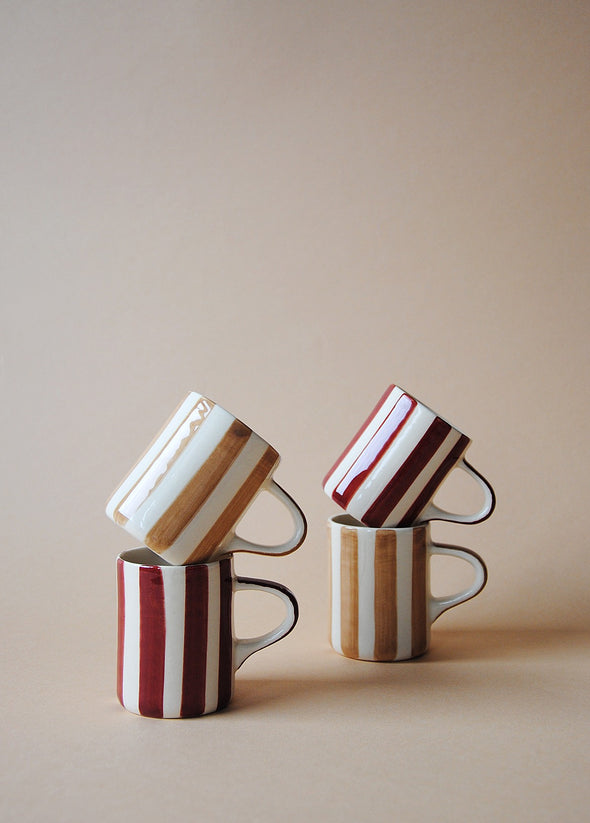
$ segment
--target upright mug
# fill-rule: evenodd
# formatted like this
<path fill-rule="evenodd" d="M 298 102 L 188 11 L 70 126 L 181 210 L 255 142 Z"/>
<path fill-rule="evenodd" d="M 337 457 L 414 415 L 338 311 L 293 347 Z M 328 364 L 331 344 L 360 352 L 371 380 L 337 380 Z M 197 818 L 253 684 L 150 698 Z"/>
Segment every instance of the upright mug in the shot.
<path fill-rule="evenodd" d="M 455 427 L 398 386 L 392 385 L 387 389 L 368 418 L 323 480 L 323 487 L 327 495 L 356 519 L 371 527 L 403 527 L 435 519 L 461 523 L 477 523 L 489 518 L 495 506 L 495 497 L 492 487 L 465 459 L 464 455 L 471 441 Z M 464 469 L 483 489 L 484 500 L 480 509 L 472 514 L 457 514 L 443 510 L 431 501 L 445 478 L 455 467 Z"/>
<path fill-rule="evenodd" d="M 169 565 L 145 547 L 122 552 L 117 559 L 118 621 L 117 694 L 122 705 L 130 712 L 150 717 L 167 718 L 193 717 L 217 711 L 228 705 L 233 693 L 235 672 L 251 654 L 285 637 L 294 627 L 298 618 L 298 604 L 291 591 L 278 583 L 234 576 L 232 556 L 205 564 Z M 256 590 L 272 593 L 284 602 L 287 613 L 280 625 L 259 637 L 243 640 L 235 637 L 233 625 L 233 593 L 242 590 Z"/>
<path fill-rule="evenodd" d="M 190 392 L 107 502 L 106 513 L 112 520 L 171 564 L 203 563 L 236 550 L 279 555 L 293 552 L 306 538 L 306 520 L 299 506 L 271 477 L 280 459 L 278 452 L 250 428 L 216 403 L 195 392 Z M 286 507 L 292 516 L 294 531 L 288 540 L 278 545 L 260 546 L 235 535 L 237 524 L 262 489 L 270 492 Z"/>
<path fill-rule="evenodd" d="M 432 542 L 429 524 L 399 529 L 375 529 L 362 525 L 347 514 L 330 518 L 329 525 L 331 556 L 331 644 L 338 653 L 354 659 L 373 661 L 399 661 L 422 655 L 429 648 L 431 624 L 445 611 L 476 596 L 486 586 L 487 570 L 482 558 L 469 549 Z M 475 578 L 472 585 L 452 596 L 433 597 L 430 587 L 430 558 L 434 555 L 445 555 L 460 558 L 470 563 L 475 571 Z"/>

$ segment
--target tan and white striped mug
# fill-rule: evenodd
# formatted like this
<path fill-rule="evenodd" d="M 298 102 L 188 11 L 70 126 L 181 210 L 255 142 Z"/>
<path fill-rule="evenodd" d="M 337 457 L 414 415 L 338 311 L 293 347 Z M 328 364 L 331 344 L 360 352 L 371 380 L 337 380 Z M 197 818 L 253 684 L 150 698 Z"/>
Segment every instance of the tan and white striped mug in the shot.
<path fill-rule="evenodd" d="M 422 655 L 429 648 L 431 624 L 445 611 L 477 595 L 486 585 L 487 571 L 484 561 L 470 549 L 431 542 L 430 524 L 398 529 L 389 528 L 377 529 L 365 526 L 347 514 L 330 518 L 329 527 L 331 550 L 331 644 L 338 653 L 354 659 L 373 661 L 399 661 Z M 452 596 L 433 597 L 430 587 L 430 558 L 434 555 L 454 556 L 469 562 L 475 570 L 475 580 L 471 586 Z"/>
<path fill-rule="evenodd" d="M 171 564 L 179 565 L 209 561 L 231 552 L 242 551 L 276 555 L 288 554 L 298 548 L 305 538 L 307 526 L 304 514 L 295 502 L 271 477 L 280 459 L 278 452 L 250 428 L 216 403 L 195 392 L 190 392 L 109 499 L 106 512 L 111 519 Z M 281 545 L 260 546 L 235 535 L 236 525 L 262 490 L 270 492 L 286 507 L 292 516 L 294 529 L 292 536 Z"/>

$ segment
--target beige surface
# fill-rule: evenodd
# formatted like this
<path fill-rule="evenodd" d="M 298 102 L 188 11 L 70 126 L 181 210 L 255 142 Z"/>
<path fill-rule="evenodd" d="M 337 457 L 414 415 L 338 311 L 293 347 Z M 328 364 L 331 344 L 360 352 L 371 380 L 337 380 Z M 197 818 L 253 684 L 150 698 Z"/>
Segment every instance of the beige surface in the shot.
<path fill-rule="evenodd" d="M 586 802 L 585 660 L 577 634 L 590 626 L 587 518 L 589 306 L 589 8 L 586 2 L 188 2 L 26 2 L 0 3 L 1 352 L 5 582 L 0 608 L 7 647 L 3 659 L 3 818 L 20 820 L 59 819 L 159 817 L 171 786 L 179 786 L 175 809 L 215 820 L 221 794 L 233 812 L 246 806 L 253 819 L 308 819 L 316 809 L 327 819 L 357 819 L 366 803 L 379 818 L 417 819 L 438 810 L 450 820 L 475 808 L 480 818 L 555 819 L 559 804 L 577 821 Z M 203 391 L 249 423 L 282 453 L 277 479 L 299 501 L 309 519 L 309 537 L 302 549 L 288 558 L 239 557 L 238 572 L 284 581 L 301 603 L 301 622 L 291 637 L 246 665 L 233 711 L 200 723 L 157 724 L 128 717 L 113 701 L 115 555 L 134 542 L 105 518 L 102 503 L 188 389 Z M 496 488 L 499 508 L 489 521 L 473 528 L 434 523 L 433 538 L 472 547 L 489 563 L 489 585 L 479 597 L 440 618 L 441 658 L 374 674 L 326 650 L 328 578 L 325 520 L 336 511 L 319 485 L 326 471 L 388 383 L 397 381 L 473 437 L 468 457 Z M 243 526 L 244 536 L 272 540 L 286 528 L 278 510 L 262 500 Z M 244 632 L 273 621 L 273 608 L 254 598 L 240 606 Z M 475 499 L 470 485 L 455 477 L 436 502 L 471 506 Z M 441 562 L 435 569 L 437 594 L 464 584 L 462 567 Z"/>

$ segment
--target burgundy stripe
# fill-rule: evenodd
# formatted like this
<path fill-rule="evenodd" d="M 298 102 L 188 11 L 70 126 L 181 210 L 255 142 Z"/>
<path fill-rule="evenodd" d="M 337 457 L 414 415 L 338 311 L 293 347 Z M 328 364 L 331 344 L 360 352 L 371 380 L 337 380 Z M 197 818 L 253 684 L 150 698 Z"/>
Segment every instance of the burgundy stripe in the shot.
<path fill-rule="evenodd" d="M 219 653 L 218 698 L 217 710 L 222 709 L 230 702 L 232 694 L 233 670 L 232 606 L 232 593 L 233 587 L 231 565 L 231 560 L 228 558 L 220 561 L 220 612 Z"/>
<path fill-rule="evenodd" d="M 367 525 L 374 527 L 381 527 L 388 516 L 399 502 L 408 489 L 433 456 L 444 441 L 451 429 L 450 425 L 437 416 L 419 442 L 405 461 L 361 519 Z"/>
<path fill-rule="evenodd" d="M 333 473 L 348 454 L 359 439 L 373 420 L 393 390 L 396 388 L 395 385 L 391 385 L 386 390 L 379 400 L 377 404 L 363 425 L 332 467 L 323 480 L 323 485 L 324 487 Z"/>
<path fill-rule="evenodd" d="M 470 440 L 467 436 L 461 435 L 460 439 L 427 484 L 423 491 L 403 517 L 399 524 L 400 527 L 408 526 L 413 524 L 434 495 L 438 487 L 446 475 L 459 460 L 461 456 L 469 444 Z"/>
<path fill-rule="evenodd" d="M 398 400 L 385 419 L 334 491 L 332 496 L 333 500 L 345 509 L 352 498 L 367 476 L 376 466 L 395 439 L 417 405 L 416 401 L 409 396 L 404 394 Z"/>
<path fill-rule="evenodd" d="M 140 620 L 139 709 L 140 714 L 155 717 L 162 717 L 165 655 L 165 615 L 163 579 L 160 567 L 140 567 L 139 574 Z"/>
<path fill-rule="evenodd" d="M 124 650 L 125 628 L 125 601 L 124 578 L 124 564 L 122 558 L 117 558 L 117 580 L 118 602 L 118 635 L 117 658 L 117 697 L 123 706 L 123 668 Z"/>
<path fill-rule="evenodd" d="M 204 565 L 185 566 L 185 623 L 183 680 L 181 708 L 180 716 L 197 716 L 203 713 L 205 706 L 208 617 L 208 567 Z"/>

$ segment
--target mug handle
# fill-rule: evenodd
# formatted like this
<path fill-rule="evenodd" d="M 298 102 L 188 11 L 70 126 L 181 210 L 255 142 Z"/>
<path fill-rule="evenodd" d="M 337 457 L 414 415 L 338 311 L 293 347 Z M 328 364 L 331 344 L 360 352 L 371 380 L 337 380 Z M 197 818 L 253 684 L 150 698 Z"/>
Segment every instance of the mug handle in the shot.
<path fill-rule="evenodd" d="M 293 593 L 286 587 L 280 584 L 261 579 L 241 577 L 235 577 L 234 591 L 247 590 L 256 590 L 268 592 L 276 596 L 283 601 L 287 609 L 287 613 L 281 624 L 274 629 L 260 636 L 252 638 L 235 640 L 234 665 L 235 672 L 250 655 L 278 641 L 290 633 L 297 623 L 299 615 L 298 603 Z"/>
<path fill-rule="evenodd" d="M 234 534 L 232 538 L 224 548 L 225 552 L 243 551 L 274 555 L 284 555 L 294 551 L 302 544 L 305 539 L 307 531 L 307 525 L 305 517 L 302 511 L 295 501 L 272 479 L 263 489 L 274 495 L 289 511 L 292 517 L 295 529 L 292 537 L 280 545 L 259 545 L 244 539 Z"/>
<path fill-rule="evenodd" d="M 481 522 L 489 518 L 495 509 L 496 499 L 493 489 L 487 480 L 478 472 L 462 457 L 456 467 L 463 470 L 473 477 L 483 489 L 484 493 L 484 503 L 480 510 L 472 514 L 464 515 L 452 513 L 442 509 L 431 501 L 419 516 L 416 522 L 421 522 L 429 520 L 445 520 L 451 522 L 473 524 Z"/>
<path fill-rule="evenodd" d="M 445 611 L 474 597 L 481 592 L 487 582 L 487 568 L 482 558 L 471 550 L 445 544 L 432 544 L 429 551 L 430 555 L 436 554 L 441 555 L 454 556 L 467 561 L 472 565 L 476 573 L 475 581 L 471 586 L 454 595 L 442 597 L 429 596 L 429 616 L 431 624 Z"/>

